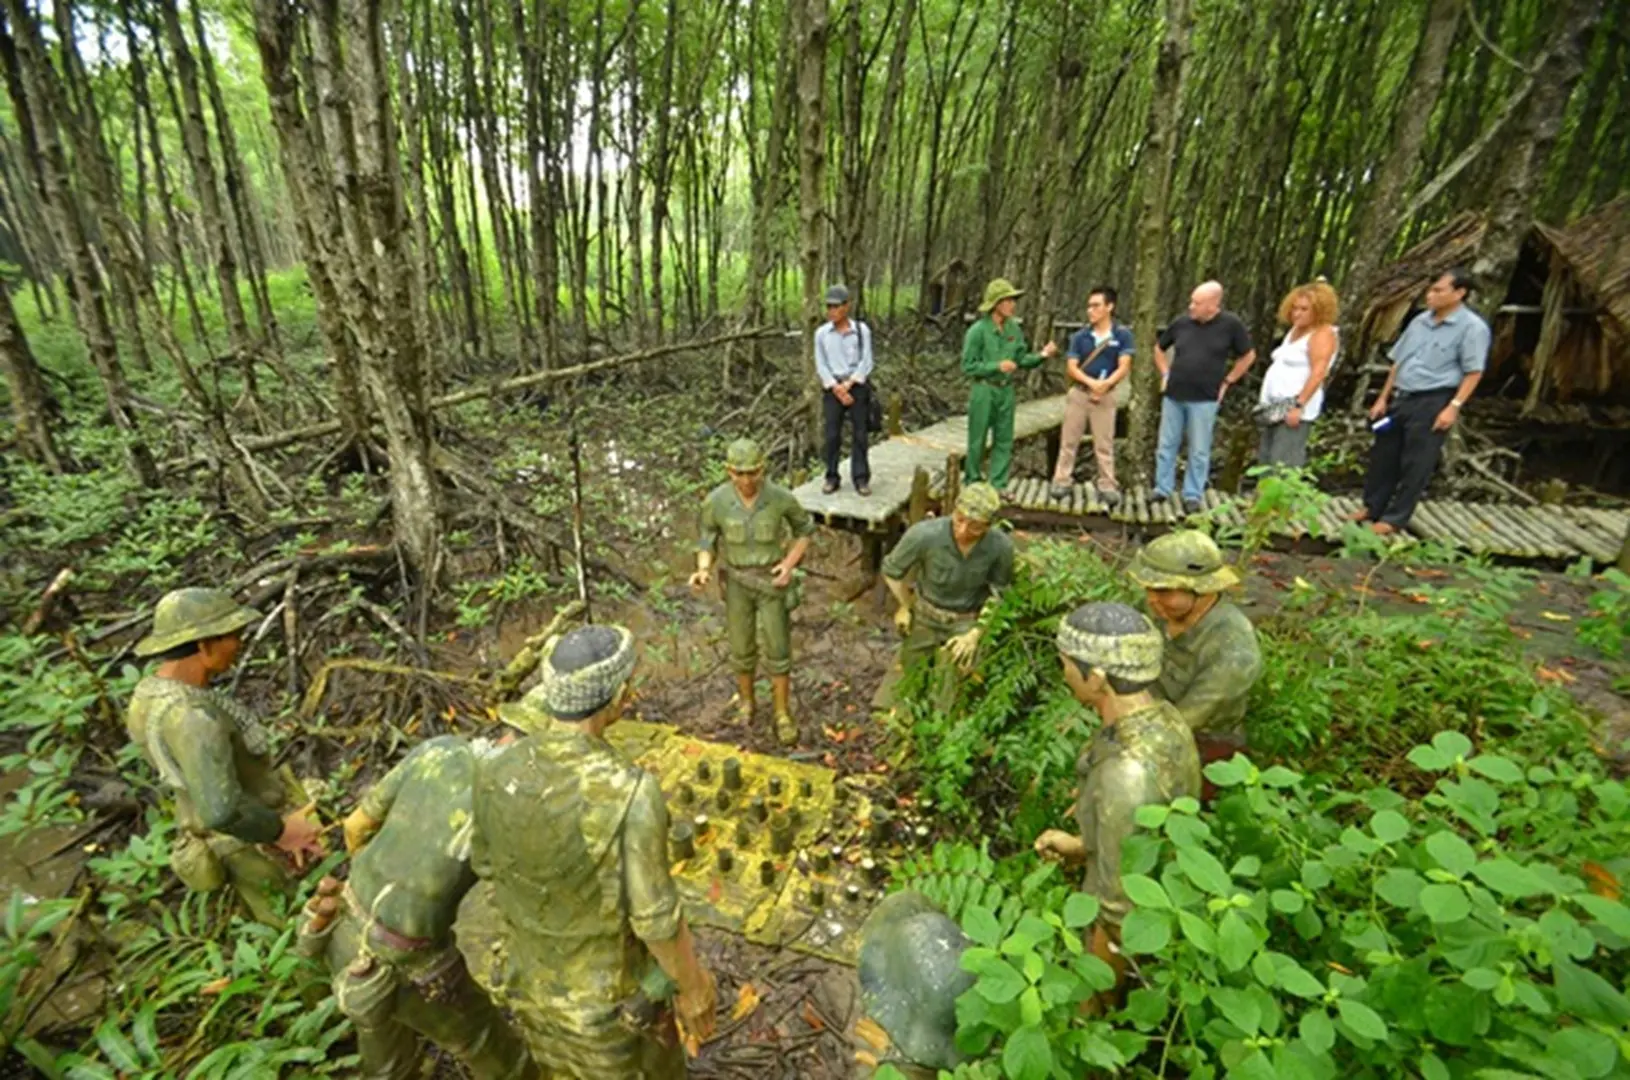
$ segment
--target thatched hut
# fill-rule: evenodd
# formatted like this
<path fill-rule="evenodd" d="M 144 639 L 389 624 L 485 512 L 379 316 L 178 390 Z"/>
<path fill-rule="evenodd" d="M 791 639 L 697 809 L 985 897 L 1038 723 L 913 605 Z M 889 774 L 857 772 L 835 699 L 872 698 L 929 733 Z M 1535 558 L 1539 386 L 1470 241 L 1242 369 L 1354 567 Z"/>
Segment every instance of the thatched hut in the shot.
<path fill-rule="evenodd" d="M 924 313 L 930 316 L 938 316 L 960 313 L 968 301 L 967 291 L 970 268 L 968 263 L 959 257 L 955 257 L 943 266 L 930 280 Z"/>
<path fill-rule="evenodd" d="M 1524 241 L 1510 281 L 1481 283 L 1484 298 L 1504 296 L 1498 308 L 1478 307 L 1489 317 L 1494 336 L 1481 398 L 1520 399 L 1525 415 L 1542 406 L 1588 405 L 1597 407 L 1630 404 L 1630 197 L 1617 198 L 1563 228 L 1535 223 Z M 1467 211 L 1422 241 L 1383 271 L 1368 300 L 1359 332 L 1360 354 L 1397 336 L 1407 318 L 1419 308 L 1426 285 L 1445 268 L 1469 263 L 1487 228 L 1484 217 Z"/>

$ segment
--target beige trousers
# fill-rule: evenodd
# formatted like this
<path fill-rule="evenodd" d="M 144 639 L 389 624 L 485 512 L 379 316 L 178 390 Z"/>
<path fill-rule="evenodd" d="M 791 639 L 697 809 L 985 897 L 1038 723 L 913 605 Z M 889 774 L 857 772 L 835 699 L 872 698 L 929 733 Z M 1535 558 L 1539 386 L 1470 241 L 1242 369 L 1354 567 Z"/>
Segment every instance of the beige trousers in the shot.
<path fill-rule="evenodd" d="M 1061 435 L 1061 447 L 1052 482 L 1058 486 L 1072 483 L 1077 454 L 1083 434 L 1090 427 L 1097 470 L 1096 486 L 1099 491 L 1111 492 L 1117 490 L 1114 466 L 1114 438 L 1117 407 L 1114 392 L 1104 395 L 1098 403 L 1092 403 L 1090 391 L 1078 384 L 1068 389 Z"/>

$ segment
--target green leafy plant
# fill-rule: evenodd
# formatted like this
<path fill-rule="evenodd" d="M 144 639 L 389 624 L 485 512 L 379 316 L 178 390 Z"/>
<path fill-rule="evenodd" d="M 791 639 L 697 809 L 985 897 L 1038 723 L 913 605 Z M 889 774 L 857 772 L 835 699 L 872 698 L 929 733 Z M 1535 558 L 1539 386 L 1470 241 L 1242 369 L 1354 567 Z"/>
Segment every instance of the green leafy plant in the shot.
<path fill-rule="evenodd" d="M 1603 655 L 1612 659 L 1623 658 L 1630 640 L 1630 576 L 1615 568 L 1609 568 L 1601 576 L 1602 583 L 1588 600 L 1589 613 L 1578 622 L 1575 634 L 1580 643 L 1595 649 Z"/>

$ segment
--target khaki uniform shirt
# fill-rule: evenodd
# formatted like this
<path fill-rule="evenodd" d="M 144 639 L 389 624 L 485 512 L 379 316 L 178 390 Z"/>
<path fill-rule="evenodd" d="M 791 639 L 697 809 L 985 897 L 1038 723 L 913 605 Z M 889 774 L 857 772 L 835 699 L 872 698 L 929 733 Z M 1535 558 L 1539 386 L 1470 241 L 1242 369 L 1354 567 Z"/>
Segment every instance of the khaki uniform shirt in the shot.
<path fill-rule="evenodd" d="M 1200 764 L 1193 736 L 1175 708 L 1163 701 L 1100 728 L 1077 761 L 1078 791 L 1075 815 L 1087 858 L 1083 890 L 1098 898 L 1106 920 L 1118 924 L 1130 908 L 1120 883 L 1122 846 L 1135 829 L 1135 812 L 1143 805 L 1166 804 L 1182 796 L 1199 797 L 1201 786 Z"/>
<path fill-rule="evenodd" d="M 151 674 L 141 680 L 133 694 L 126 716 L 127 732 L 159 774 L 162 784 L 175 795 L 177 825 L 192 834 L 223 833 L 248 843 L 272 843 L 282 834 L 281 808 L 286 795 L 265 755 L 264 734 L 246 710 L 218 692 Z"/>
<path fill-rule="evenodd" d="M 992 527 L 965 556 L 959 549 L 953 536 L 951 519 L 946 517 L 922 521 L 910 527 L 884 560 L 882 570 L 886 577 L 901 581 L 913 569 L 917 569 L 916 589 L 931 605 L 951 612 L 977 612 L 988 598 L 1010 584 L 1013 576 L 1014 543 L 1005 532 Z"/>
<path fill-rule="evenodd" d="M 813 520 L 790 490 L 766 480 L 750 510 L 730 482 L 719 485 L 704 500 L 701 516 L 698 550 L 716 553 L 726 566 L 745 569 L 768 567 L 780 561 L 784 554 L 785 536 L 797 538 L 812 535 L 816 529 Z"/>
<path fill-rule="evenodd" d="M 1175 705 L 1191 729 L 1214 735 L 1244 735 L 1244 722 L 1250 690 L 1264 669 L 1255 629 L 1246 615 L 1232 603 L 1222 599 L 1184 634 L 1166 641 L 1161 674 L 1157 685 L 1160 696 Z"/>
<path fill-rule="evenodd" d="M 350 883 L 365 913 L 399 935 L 440 941 L 450 933 L 460 901 L 477 880 L 468 862 L 473 821 L 471 811 L 471 786 L 474 779 L 475 755 L 468 741 L 455 736 L 442 736 L 419 744 L 360 800 L 359 809 L 382 825 L 353 861 Z"/>

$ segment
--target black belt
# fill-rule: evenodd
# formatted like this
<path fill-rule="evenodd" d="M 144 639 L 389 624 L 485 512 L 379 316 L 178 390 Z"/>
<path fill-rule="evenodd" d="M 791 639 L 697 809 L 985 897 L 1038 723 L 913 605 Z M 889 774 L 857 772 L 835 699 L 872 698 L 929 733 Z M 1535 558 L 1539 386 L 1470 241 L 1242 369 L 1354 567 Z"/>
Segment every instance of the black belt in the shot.
<path fill-rule="evenodd" d="M 1012 387 L 1012 380 L 1007 378 L 987 377 L 973 377 L 972 381 L 976 383 L 997 387 Z"/>
<path fill-rule="evenodd" d="M 1397 400 L 1403 400 L 1411 398 L 1445 395 L 1453 396 L 1459 389 L 1458 385 L 1450 387 L 1424 390 L 1410 391 L 1396 390 L 1393 396 Z"/>

